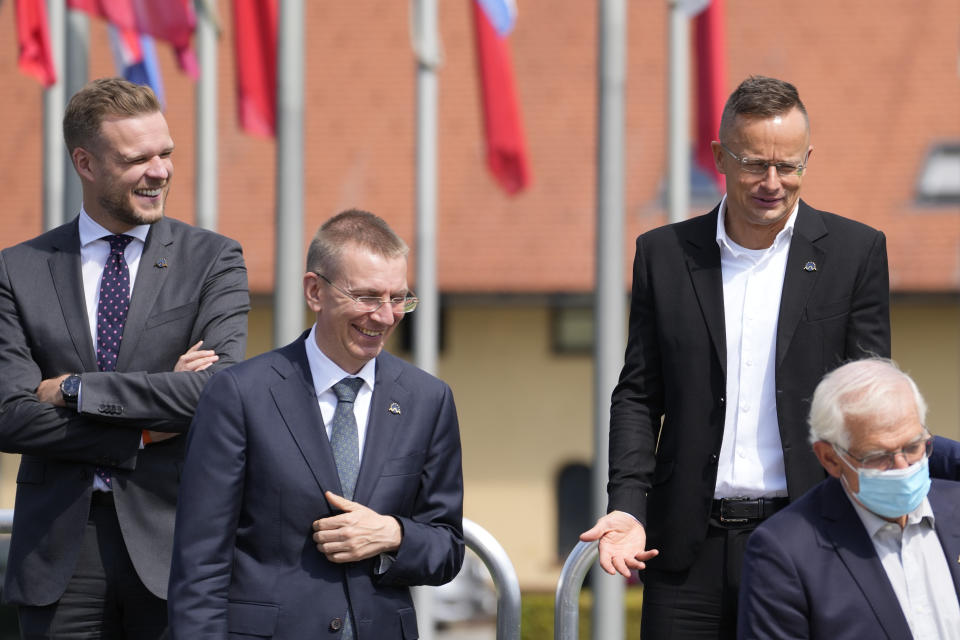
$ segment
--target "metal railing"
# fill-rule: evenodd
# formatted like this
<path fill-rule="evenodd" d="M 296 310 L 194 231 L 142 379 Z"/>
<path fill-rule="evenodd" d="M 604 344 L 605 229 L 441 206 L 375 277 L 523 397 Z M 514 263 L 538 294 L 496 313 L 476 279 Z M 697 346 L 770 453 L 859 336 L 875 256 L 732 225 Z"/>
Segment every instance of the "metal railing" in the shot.
<path fill-rule="evenodd" d="M 519 640 L 521 627 L 521 597 L 518 579 L 513 566 L 502 546 L 490 533 L 471 520 L 464 518 L 463 524 L 465 543 L 476 554 L 489 570 L 498 594 L 496 633 L 497 640 Z M 13 509 L 0 509 L 0 534 L 12 532 Z"/>
<path fill-rule="evenodd" d="M 490 533 L 471 520 L 463 518 L 463 528 L 466 546 L 476 553 L 489 571 L 497 591 L 497 605 L 496 636 L 497 640 L 519 640 L 521 636 L 521 595 L 516 572 L 503 547 Z"/>
<path fill-rule="evenodd" d="M 558 584 L 555 605 L 555 640 L 577 640 L 579 633 L 579 596 L 585 576 L 598 556 L 598 542 L 581 542 L 574 547 L 564 564 Z"/>

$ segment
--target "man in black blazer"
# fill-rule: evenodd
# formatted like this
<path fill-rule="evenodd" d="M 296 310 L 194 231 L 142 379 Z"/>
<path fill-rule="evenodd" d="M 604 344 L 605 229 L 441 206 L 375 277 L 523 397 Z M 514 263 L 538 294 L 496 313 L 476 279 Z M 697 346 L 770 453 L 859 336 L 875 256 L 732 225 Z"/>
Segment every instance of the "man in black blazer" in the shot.
<path fill-rule="evenodd" d="M 249 302 L 246 272 L 239 244 L 225 237 L 164 217 L 164 205 L 173 172 L 173 142 L 153 91 L 115 78 L 93 81 L 71 98 L 64 117 L 64 138 L 83 187 L 83 207 L 77 219 L 0 253 L 0 450 L 21 453 L 13 529 L 3 592 L 5 602 L 18 605 L 23 638 L 159 638 L 166 628 L 166 598 L 177 490 L 188 428 L 201 390 L 214 371 L 244 358 Z"/>
<path fill-rule="evenodd" d="M 706 215 L 650 231 L 637 238 L 628 342 L 622 374 L 611 399 L 609 511 L 582 539 L 600 541 L 600 563 L 609 573 L 645 569 L 642 636 L 659 639 L 734 637 L 740 565 L 747 535 L 765 518 L 825 477 L 808 442 L 805 420 L 812 391 L 824 373 L 850 359 L 871 355 L 890 356 L 888 271 L 884 234 L 860 223 L 810 207 L 798 197 L 812 151 L 807 113 L 793 85 L 773 78 L 750 77 L 728 98 L 713 151 L 718 171 L 726 176 L 727 192 L 719 206 Z"/>
<path fill-rule="evenodd" d="M 311 243 L 303 283 L 307 306 L 317 315 L 314 326 L 290 344 L 216 374 L 202 395 L 191 430 L 179 501 L 169 593 L 170 635 L 178 640 L 268 637 L 280 640 L 326 637 L 354 640 L 417 638 L 417 626 L 409 586 L 446 583 L 458 573 L 463 558 L 461 453 L 457 417 L 451 390 L 445 383 L 381 350 L 385 341 L 417 301 L 407 287 L 407 247 L 378 216 L 351 209 L 327 220 Z"/>

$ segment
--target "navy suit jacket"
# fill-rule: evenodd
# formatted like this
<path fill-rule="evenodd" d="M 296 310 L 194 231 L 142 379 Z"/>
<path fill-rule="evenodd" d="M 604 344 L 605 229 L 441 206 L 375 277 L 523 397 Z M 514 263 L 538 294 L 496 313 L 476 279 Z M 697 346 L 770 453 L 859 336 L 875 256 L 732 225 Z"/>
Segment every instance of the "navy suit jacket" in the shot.
<path fill-rule="evenodd" d="M 77 219 L 0 253 L 0 450 L 22 454 L 18 475 L 13 531 L 3 592 L 5 602 L 22 605 L 47 605 L 59 599 L 75 569 L 82 536 L 89 516 L 95 466 L 113 466 L 113 492 L 119 524 L 130 559 L 144 585 L 158 597 L 165 598 L 169 574 L 178 479 L 185 448 L 185 437 L 176 437 L 139 448 L 142 429 L 181 433 L 188 428 L 201 391 L 214 372 L 244 358 L 249 302 L 246 272 L 239 243 L 220 235 L 164 217 L 149 230 L 132 293 L 115 372 L 99 372 L 85 305 Z M 80 410 L 39 402 L 35 392 L 41 381 L 69 373 L 81 373 Z M 218 363 L 203 372 L 173 372 L 179 356 L 200 339 L 220 356 Z"/>
<path fill-rule="evenodd" d="M 800 499 L 762 524 L 749 538 L 744 562 L 739 606 L 738 639 L 820 638 L 834 640 L 890 639 L 899 640 L 912 636 L 895 594 L 863 525 L 838 479 L 828 478 Z M 960 483 L 934 479 L 928 496 L 935 516 L 935 525 L 953 580 L 954 591 L 960 595 Z"/>
<path fill-rule="evenodd" d="M 395 560 L 385 573 L 376 575 L 377 558 L 346 564 L 330 563 L 312 541 L 312 522 L 334 514 L 323 496 L 326 490 L 341 494 L 338 474 L 313 386 L 303 335 L 296 342 L 225 370 L 210 381 L 201 398 L 191 430 L 178 507 L 169 595 L 170 631 L 173 639 L 186 640 L 267 637 L 292 640 L 327 636 L 352 603 L 358 640 L 418 637 L 409 586 L 446 583 L 458 573 L 463 559 L 461 454 L 458 423 L 451 391 L 445 383 L 385 352 L 378 355 L 365 444 L 354 500 L 381 514 L 396 516 L 404 532 Z"/>

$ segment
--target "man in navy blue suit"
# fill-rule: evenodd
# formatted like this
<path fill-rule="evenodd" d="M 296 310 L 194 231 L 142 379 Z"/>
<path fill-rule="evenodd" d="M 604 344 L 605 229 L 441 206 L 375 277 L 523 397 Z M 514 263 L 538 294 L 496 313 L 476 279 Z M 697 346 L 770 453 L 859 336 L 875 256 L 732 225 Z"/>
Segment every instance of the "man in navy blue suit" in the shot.
<path fill-rule="evenodd" d="M 325 222 L 310 245 L 303 285 L 307 305 L 316 315 L 315 326 L 289 345 L 240 364 L 211 379 L 199 403 L 190 438 L 179 499 L 169 594 L 170 632 L 177 639 L 264 637 L 294 640 L 316 636 L 364 640 L 418 637 L 409 586 L 446 583 L 458 573 L 463 560 L 461 451 L 457 418 L 451 390 L 445 383 L 381 350 L 386 340 L 417 300 L 407 286 L 407 247 L 383 220 L 367 212 L 348 210 Z"/>
<path fill-rule="evenodd" d="M 932 638 L 943 640 L 960 638 L 960 483 L 929 478 L 928 460 L 934 444 L 924 425 L 926 405 L 914 382 L 889 360 L 871 359 L 846 364 L 826 376 L 814 392 L 810 415 L 811 440 L 815 454 L 830 477 L 758 527 L 748 540 L 743 568 L 738 627 L 738 638 L 821 638 L 858 640 L 864 638 Z"/>

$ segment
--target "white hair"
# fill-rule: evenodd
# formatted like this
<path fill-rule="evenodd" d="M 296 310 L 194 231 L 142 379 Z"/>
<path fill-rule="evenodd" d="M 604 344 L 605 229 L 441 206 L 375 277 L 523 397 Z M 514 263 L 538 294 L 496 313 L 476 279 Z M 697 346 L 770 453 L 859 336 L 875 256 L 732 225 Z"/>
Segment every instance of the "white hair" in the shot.
<path fill-rule="evenodd" d="M 911 390 L 917 415 L 921 424 L 925 424 L 927 405 L 913 380 L 891 360 L 883 358 L 869 358 L 848 363 L 827 374 L 816 387 L 813 397 L 808 421 L 810 428 L 810 442 L 825 441 L 847 449 L 850 444 L 850 435 L 847 425 L 847 420 L 858 419 L 866 421 L 878 428 L 892 427 L 904 414 L 902 403 L 904 385 Z"/>

